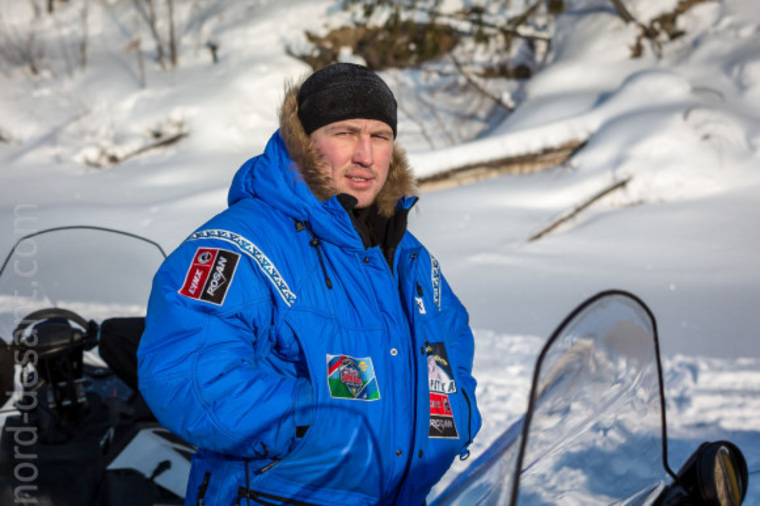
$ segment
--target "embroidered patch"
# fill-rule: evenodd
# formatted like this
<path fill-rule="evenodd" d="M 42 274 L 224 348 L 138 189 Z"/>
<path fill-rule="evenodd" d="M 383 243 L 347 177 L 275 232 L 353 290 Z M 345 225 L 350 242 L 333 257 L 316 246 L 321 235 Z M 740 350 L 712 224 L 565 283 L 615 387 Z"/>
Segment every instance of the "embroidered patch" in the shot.
<path fill-rule="evenodd" d="M 426 343 L 430 399 L 430 421 L 429 438 L 459 438 L 450 401 L 449 395 L 457 392 L 455 379 L 448 358 L 444 343 Z"/>
<path fill-rule="evenodd" d="M 327 354 L 327 371 L 329 391 L 332 398 L 371 401 L 380 399 L 380 394 L 371 357 L 356 358 L 345 355 L 331 355 Z"/>
<path fill-rule="evenodd" d="M 188 271 L 183 285 L 178 293 L 192 299 L 200 300 L 217 305 L 222 305 L 236 269 L 240 255 L 231 251 L 215 248 L 198 248 Z"/>

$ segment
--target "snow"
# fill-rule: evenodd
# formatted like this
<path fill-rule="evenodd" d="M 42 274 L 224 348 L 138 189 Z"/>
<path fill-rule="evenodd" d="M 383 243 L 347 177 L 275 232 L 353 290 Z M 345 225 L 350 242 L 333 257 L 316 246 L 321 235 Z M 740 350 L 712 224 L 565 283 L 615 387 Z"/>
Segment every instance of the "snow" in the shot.
<path fill-rule="evenodd" d="M 524 411 L 535 354 L 563 317 L 585 298 L 609 287 L 630 290 L 648 303 L 658 320 L 664 362 L 672 467 L 677 468 L 702 440 L 730 439 L 743 449 L 751 471 L 760 471 L 760 346 L 756 345 L 760 326 L 760 164 L 760 14 L 753 0 L 698 3 L 677 21 L 685 36 L 664 44 L 660 59 L 645 42 L 642 58 L 628 57 L 638 29 L 624 23 L 604 0 L 572 0 L 557 21 L 553 49 L 547 66 L 518 89 L 504 83 L 504 92 L 516 101 L 517 109 L 480 137 L 466 142 L 438 142 L 432 150 L 411 118 L 400 113 L 399 137 L 418 176 L 529 152 L 575 140 L 588 142 L 567 164 L 539 173 L 504 176 L 453 189 L 424 192 L 409 225 L 440 261 L 445 275 L 469 311 L 476 338 L 475 372 L 484 425 L 472 448 L 474 458 Z M 75 30 L 66 32 L 62 19 L 80 19 L 83 0 L 59 4 L 60 22 L 29 21 L 28 2 L 0 1 L 0 19 L 9 29 L 4 40 L 24 40 L 28 33 L 49 34 L 39 77 L 5 61 L 0 64 L 0 136 L 10 140 L 0 143 L 0 251 L 7 251 L 20 236 L 49 227 L 79 224 L 105 226 L 144 235 L 170 250 L 198 225 L 225 207 L 227 186 L 240 164 L 260 151 L 275 128 L 284 82 L 304 76 L 309 67 L 285 53 L 305 46 L 304 30 L 319 33 L 347 18 L 333 0 L 177 2 L 182 52 L 178 69 L 161 71 L 154 60 L 151 40 L 129 2 L 111 0 L 87 1 L 90 40 L 87 67 L 79 66 Z M 103 169 L 85 164 L 106 150 L 121 154 L 145 142 L 156 129 L 187 131 L 188 137 L 178 143 Z M 540 240 L 527 241 L 532 234 L 605 187 L 628 176 L 631 181 Z M 406 96 L 424 93 L 425 76 L 389 71 L 383 75 Z M 625 2 L 636 17 L 647 20 L 673 7 L 676 1 L 632 0 Z M 0 311 L 7 316 L 37 301 L 29 294 L 2 293 Z M 133 301 L 100 306 L 69 302 L 92 318 L 118 306 L 134 315 Z M 141 87 L 135 49 L 128 49 L 137 36 L 141 36 L 146 85 Z M 760 486 L 753 474 L 746 504 L 760 504 Z M 218 41 L 220 60 L 215 66 L 205 45 L 211 39 Z M 434 493 L 468 464 L 457 462 Z M 449 11 L 459 2 L 447 0 Z"/>

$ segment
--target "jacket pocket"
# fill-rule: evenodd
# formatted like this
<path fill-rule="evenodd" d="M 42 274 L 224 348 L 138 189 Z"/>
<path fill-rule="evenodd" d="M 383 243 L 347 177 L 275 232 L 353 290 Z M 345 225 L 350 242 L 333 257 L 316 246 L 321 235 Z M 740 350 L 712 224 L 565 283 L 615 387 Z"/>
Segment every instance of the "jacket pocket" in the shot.
<path fill-rule="evenodd" d="M 334 319 L 317 313 L 293 310 L 286 320 L 289 331 L 300 340 L 308 368 L 312 396 L 308 428 L 302 438 L 298 438 L 291 452 L 285 456 L 266 474 L 284 482 L 283 495 L 306 486 L 322 490 L 338 490 L 359 491 L 368 497 L 381 497 L 383 480 L 388 468 L 388 460 L 396 457 L 387 448 L 390 444 L 384 440 L 384 428 L 392 426 L 388 382 L 391 374 L 378 349 L 383 339 L 378 329 L 346 329 Z"/>

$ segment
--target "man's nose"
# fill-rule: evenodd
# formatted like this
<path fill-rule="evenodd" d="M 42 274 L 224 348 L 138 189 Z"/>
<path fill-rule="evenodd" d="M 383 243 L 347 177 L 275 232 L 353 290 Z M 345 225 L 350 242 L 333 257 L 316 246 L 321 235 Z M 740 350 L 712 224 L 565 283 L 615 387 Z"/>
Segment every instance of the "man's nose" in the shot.
<path fill-rule="evenodd" d="M 360 135 L 356 147 L 352 161 L 353 162 L 364 167 L 368 167 L 372 165 L 373 161 L 372 143 L 369 135 Z"/>

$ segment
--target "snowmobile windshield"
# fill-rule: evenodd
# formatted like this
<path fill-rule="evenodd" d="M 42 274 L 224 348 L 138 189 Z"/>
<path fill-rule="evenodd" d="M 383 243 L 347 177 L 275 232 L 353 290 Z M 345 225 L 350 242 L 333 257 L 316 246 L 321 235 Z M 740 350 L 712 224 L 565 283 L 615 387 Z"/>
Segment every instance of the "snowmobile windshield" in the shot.
<path fill-rule="evenodd" d="M 434 505 L 547 505 L 646 504 L 654 499 L 667 479 L 664 463 L 660 378 L 656 326 L 650 311 L 636 298 L 623 292 L 605 292 L 586 301 L 565 320 L 550 338 L 538 358 L 526 415 L 506 431 L 457 479 L 435 500 Z"/>
<path fill-rule="evenodd" d="M 0 336 L 7 341 L 12 335 L 13 331 L 26 315 L 40 309 L 53 307 L 64 308 L 97 320 L 115 316 L 144 316 L 153 276 L 166 255 L 159 245 L 145 238 L 112 229 L 78 226 L 57 228 L 40 231 L 18 238 L 12 250 L 3 256 L 0 277 Z"/>

